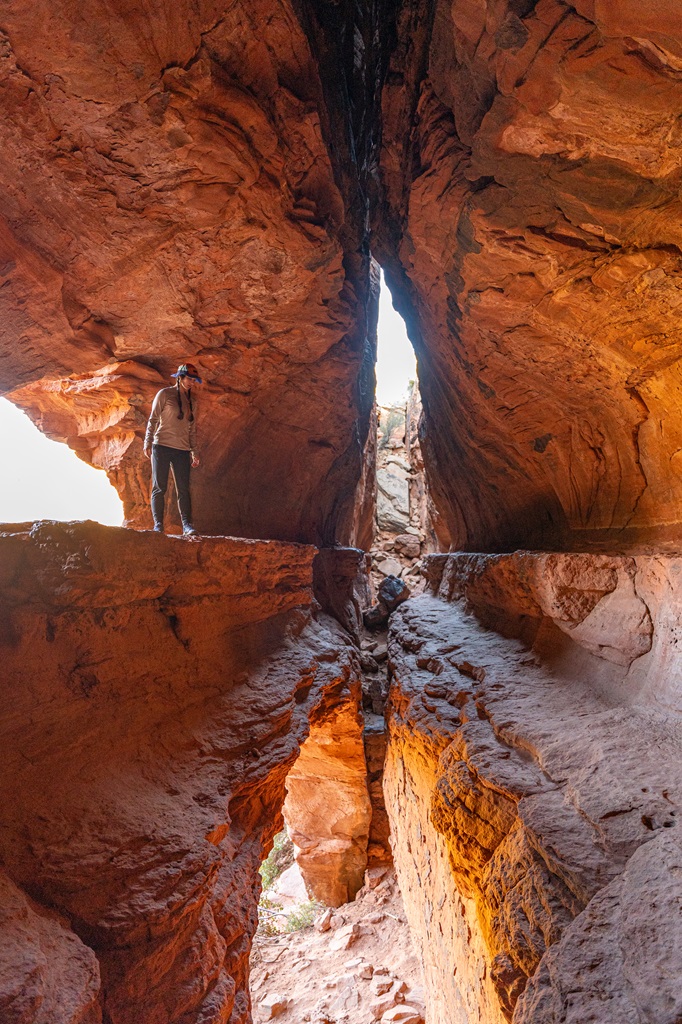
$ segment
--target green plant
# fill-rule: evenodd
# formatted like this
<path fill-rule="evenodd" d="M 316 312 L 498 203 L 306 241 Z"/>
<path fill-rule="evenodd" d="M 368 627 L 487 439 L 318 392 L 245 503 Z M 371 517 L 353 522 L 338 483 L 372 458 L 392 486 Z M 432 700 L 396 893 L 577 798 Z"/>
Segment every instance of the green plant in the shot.
<path fill-rule="evenodd" d="M 268 936 L 273 936 L 281 933 L 283 929 L 279 925 L 279 919 L 284 917 L 282 904 L 270 899 L 267 895 L 262 893 L 258 906 L 259 931 Z"/>
<path fill-rule="evenodd" d="M 288 933 L 299 931 L 312 926 L 317 913 L 323 908 L 323 905 L 314 899 L 310 899 L 299 904 L 297 908 L 288 915 L 284 931 Z"/>
<path fill-rule="evenodd" d="M 259 871 L 261 875 L 263 891 L 267 892 L 272 886 L 276 880 L 294 861 L 293 845 L 285 829 L 274 836 L 272 850 L 260 866 Z"/>

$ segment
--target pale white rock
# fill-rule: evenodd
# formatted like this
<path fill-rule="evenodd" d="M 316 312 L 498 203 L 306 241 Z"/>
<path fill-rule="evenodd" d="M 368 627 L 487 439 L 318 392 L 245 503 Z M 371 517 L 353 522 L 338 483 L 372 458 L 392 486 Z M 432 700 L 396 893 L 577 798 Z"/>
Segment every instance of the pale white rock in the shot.
<path fill-rule="evenodd" d="M 357 939 L 361 933 L 358 923 L 353 923 L 338 929 L 335 933 L 329 944 L 331 949 L 335 951 L 341 951 L 349 948 Z"/>
<path fill-rule="evenodd" d="M 423 1017 L 421 1013 L 412 1006 L 400 1005 L 396 1005 L 385 1012 L 381 1017 L 382 1024 L 423 1024 Z"/>
<path fill-rule="evenodd" d="M 290 1005 L 291 1001 L 286 997 L 278 993 L 274 993 L 264 997 L 259 1006 L 260 1010 L 265 1014 L 268 1020 L 276 1018 L 286 1012 Z"/>
<path fill-rule="evenodd" d="M 329 931 L 332 925 L 333 912 L 331 908 L 327 908 L 322 915 L 321 915 L 315 920 L 314 925 L 315 930 L 321 933 Z"/>
<path fill-rule="evenodd" d="M 365 962 L 363 957 L 356 957 L 344 962 L 343 966 L 348 970 L 352 970 Z"/>
<path fill-rule="evenodd" d="M 299 902 L 302 902 L 308 899 L 308 893 L 298 863 L 294 862 L 290 867 L 285 870 L 277 879 L 273 885 L 273 889 L 277 894 Z"/>
<path fill-rule="evenodd" d="M 397 559 L 392 557 L 386 557 L 377 563 L 376 567 L 378 572 L 385 576 L 399 576 L 403 569 L 403 567 Z"/>
<path fill-rule="evenodd" d="M 332 1014 L 338 1017 L 339 1014 L 349 1013 L 360 1005 L 360 996 L 356 981 L 352 975 L 343 975 L 336 979 L 337 996 L 333 1001 L 330 1008 Z"/>

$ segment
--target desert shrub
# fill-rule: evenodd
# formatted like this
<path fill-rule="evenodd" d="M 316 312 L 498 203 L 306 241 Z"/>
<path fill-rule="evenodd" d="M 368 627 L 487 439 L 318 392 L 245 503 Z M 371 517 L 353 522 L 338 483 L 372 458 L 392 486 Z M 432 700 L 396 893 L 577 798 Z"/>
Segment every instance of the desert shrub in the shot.
<path fill-rule="evenodd" d="M 294 852 L 293 845 L 286 830 L 282 830 L 274 837 L 272 850 L 259 869 L 261 875 L 263 891 L 267 892 L 272 886 L 276 880 L 294 861 Z"/>
<path fill-rule="evenodd" d="M 259 900 L 258 909 L 258 930 L 268 936 L 273 936 L 279 934 L 284 930 L 285 916 L 283 912 L 282 904 L 270 899 L 264 892 Z"/>
<path fill-rule="evenodd" d="M 312 926 L 317 914 L 324 906 L 313 898 L 299 904 L 295 910 L 289 913 L 284 930 L 287 933 L 299 931 Z"/>

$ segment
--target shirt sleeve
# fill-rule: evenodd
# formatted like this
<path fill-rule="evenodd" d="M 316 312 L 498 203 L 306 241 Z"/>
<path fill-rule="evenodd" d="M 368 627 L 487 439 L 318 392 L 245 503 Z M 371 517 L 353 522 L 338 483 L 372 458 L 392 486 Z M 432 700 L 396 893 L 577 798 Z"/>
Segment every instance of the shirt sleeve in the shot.
<path fill-rule="evenodd" d="M 147 449 L 151 447 L 159 422 L 161 413 L 165 403 L 165 395 L 163 391 L 159 391 L 156 395 L 154 399 L 150 416 L 147 425 L 144 443 L 144 448 Z"/>

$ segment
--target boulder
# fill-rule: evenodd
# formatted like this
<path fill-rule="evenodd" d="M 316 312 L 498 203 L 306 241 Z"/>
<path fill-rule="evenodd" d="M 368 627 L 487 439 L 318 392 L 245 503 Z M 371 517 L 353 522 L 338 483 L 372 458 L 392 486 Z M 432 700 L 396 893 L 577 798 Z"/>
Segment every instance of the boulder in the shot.
<path fill-rule="evenodd" d="M 367 629 L 374 630 L 382 629 L 387 624 L 389 616 L 389 610 L 387 606 L 383 601 L 379 601 L 369 609 L 363 613 L 363 622 Z"/>
<path fill-rule="evenodd" d="M 264 1016 L 266 1020 L 271 1020 L 276 1018 L 287 1012 L 291 1004 L 291 1000 L 285 996 L 278 993 L 266 995 L 259 1003 L 259 1009 Z"/>
<path fill-rule="evenodd" d="M 382 1024 L 424 1024 L 424 1019 L 423 1014 L 411 1006 L 402 1005 L 398 1005 L 389 1009 L 382 1015 L 381 1020 Z"/>
<path fill-rule="evenodd" d="M 406 584 L 395 576 L 389 574 L 382 582 L 379 588 L 378 594 L 379 602 L 384 604 L 390 613 L 410 597 L 410 591 Z"/>
<path fill-rule="evenodd" d="M 394 541 L 394 549 L 407 558 L 418 558 L 421 553 L 421 543 L 419 537 L 407 532 L 397 536 Z"/>

